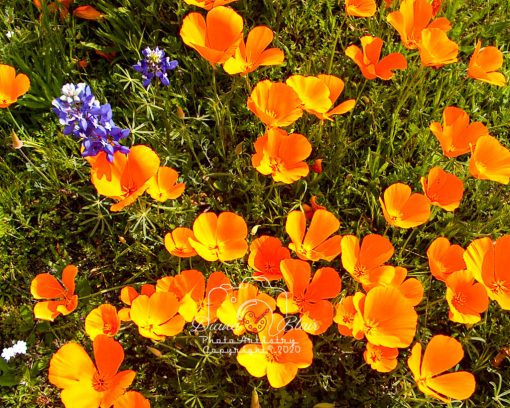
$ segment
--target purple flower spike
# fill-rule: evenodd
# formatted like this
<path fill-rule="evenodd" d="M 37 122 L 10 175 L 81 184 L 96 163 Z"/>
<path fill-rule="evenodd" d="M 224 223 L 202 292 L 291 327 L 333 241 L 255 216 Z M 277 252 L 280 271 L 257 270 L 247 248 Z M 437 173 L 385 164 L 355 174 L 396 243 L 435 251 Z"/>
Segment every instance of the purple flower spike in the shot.
<path fill-rule="evenodd" d="M 167 87 L 170 83 L 167 72 L 175 69 L 178 65 L 178 61 L 174 60 L 170 61 L 169 57 L 165 56 L 165 51 L 161 50 L 157 47 L 153 50 L 147 46 L 142 52 L 144 58 L 132 67 L 134 69 L 142 74 L 143 81 L 143 85 L 146 89 L 155 77 L 159 78 L 161 83 Z"/>

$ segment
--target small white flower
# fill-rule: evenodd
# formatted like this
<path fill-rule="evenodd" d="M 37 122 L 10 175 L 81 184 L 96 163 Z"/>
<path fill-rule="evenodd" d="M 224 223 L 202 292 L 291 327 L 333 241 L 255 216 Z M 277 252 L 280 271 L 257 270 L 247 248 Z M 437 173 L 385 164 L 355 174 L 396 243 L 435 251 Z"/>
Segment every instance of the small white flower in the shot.
<path fill-rule="evenodd" d="M 9 39 L 13 37 L 14 33 L 14 32 L 10 30 L 8 31 L 7 31 L 5 35 L 6 35 L 7 39 L 8 37 Z"/>

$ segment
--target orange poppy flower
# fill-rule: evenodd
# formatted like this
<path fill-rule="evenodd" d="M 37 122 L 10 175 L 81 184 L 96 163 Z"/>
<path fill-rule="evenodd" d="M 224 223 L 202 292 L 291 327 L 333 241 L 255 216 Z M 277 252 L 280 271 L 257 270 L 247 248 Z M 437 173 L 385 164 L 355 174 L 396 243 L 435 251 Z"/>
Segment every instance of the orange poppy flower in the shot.
<path fill-rule="evenodd" d="M 30 79 L 24 74 L 16 74 L 15 68 L 11 66 L 3 64 L 0 64 L 0 108 L 6 108 L 17 101 L 18 98 L 28 92 L 30 85 Z"/>
<path fill-rule="evenodd" d="M 337 271 L 329 267 L 320 268 L 316 272 L 311 280 L 311 267 L 307 262 L 293 259 L 286 259 L 281 261 L 281 270 L 286 284 L 289 291 L 280 293 L 277 299 L 277 305 L 283 314 L 290 314 L 299 313 L 301 327 L 305 332 L 316 335 L 324 333 L 333 323 L 334 309 L 333 305 L 327 299 L 331 299 L 335 297 L 340 293 L 342 285 L 340 277 Z"/>
<path fill-rule="evenodd" d="M 423 393 L 447 403 L 452 399 L 459 400 L 468 399 L 474 392 L 476 383 L 473 374 L 464 371 L 442 374 L 445 371 L 455 366 L 463 358 L 464 354 L 461 343 L 452 337 L 441 335 L 435 335 L 429 342 L 422 357 L 422 344 L 416 343 L 411 350 L 411 354 L 408 360 L 408 365 L 419 388 Z"/>
<path fill-rule="evenodd" d="M 392 257 L 394 252 L 394 248 L 390 241 L 386 237 L 376 234 L 370 234 L 364 237 L 360 248 L 359 239 L 353 235 L 347 235 L 343 237 L 341 244 L 341 249 L 342 253 L 341 258 L 344 269 L 358 282 L 367 285 L 371 282 L 370 274 L 372 270 L 382 265 Z"/>
<path fill-rule="evenodd" d="M 432 16 L 435 16 L 439 11 L 441 7 L 442 1 L 443 0 L 433 0 L 432 3 Z"/>
<path fill-rule="evenodd" d="M 400 6 L 400 10 L 388 14 L 387 20 L 398 32 L 405 47 L 409 49 L 414 49 L 418 48 L 418 44 L 422 41 L 422 31 L 427 28 L 431 29 L 436 28 L 445 32 L 450 30 L 451 26 L 449 20 L 445 18 L 438 18 L 431 22 L 433 15 L 432 5 L 426 0 L 402 0 Z"/>
<path fill-rule="evenodd" d="M 281 241 L 277 238 L 264 235 L 254 240 L 250 246 L 250 253 L 248 261 L 248 265 L 254 270 L 253 279 L 261 281 L 269 281 L 282 279 L 282 275 L 280 267 L 280 263 L 282 260 L 291 258 L 290 252 L 287 248 L 283 247 Z"/>
<path fill-rule="evenodd" d="M 100 12 L 95 8 L 93 6 L 87 5 L 83 5 L 85 6 L 80 6 L 76 8 L 73 12 L 73 16 L 84 19 L 89 20 L 96 20 L 94 21 L 100 20 L 104 18 L 104 14 Z"/>
<path fill-rule="evenodd" d="M 85 320 L 85 331 L 93 341 L 100 334 L 106 335 L 112 337 L 116 335 L 120 329 L 121 321 L 116 310 L 115 306 L 108 304 L 103 304 L 92 310 L 87 316 Z"/>
<path fill-rule="evenodd" d="M 113 408 L 150 408 L 150 404 L 149 400 L 145 398 L 142 394 L 136 391 L 128 391 L 120 397 L 114 402 Z"/>
<path fill-rule="evenodd" d="M 162 166 L 158 170 L 156 175 L 154 175 L 148 182 L 147 193 L 154 199 L 158 201 L 163 202 L 169 199 L 175 199 L 183 194 L 185 187 L 185 183 L 176 183 L 180 173 L 170 167 Z"/>
<path fill-rule="evenodd" d="M 145 284 L 141 286 L 140 294 L 131 286 L 127 286 L 121 289 L 120 298 L 123 303 L 129 306 L 131 306 L 133 300 L 141 294 L 141 295 L 145 295 L 150 297 L 156 290 L 155 286 L 151 284 Z M 130 312 L 130 308 L 121 308 L 118 313 L 120 320 L 127 322 L 131 321 Z"/>
<path fill-rule="evenodd" d="M 184 18 L 180 32 L 180 36 L 185 44 L 194 49 L 213 66 L 224 62 L 233 56 L 243 36 L 243 20 L 241 16 L 229 7 L 220 6 L 214 8 L 208 12 L 205 19 L 200 13 L 190 13 Z"/>
<path fill-rule="evenodd" d="M 208 11 L 216 7 L 223 6 L 232 2 L 237 1 L 235 0 L 184 0 L 186 4 L 197 6 L 202 8 Z"/>
<path fill-rule="evenodd" d="M 136 373 L 131 370 L 118 371 L 124 359 L 124 352 L 121 345 L 110 337 L 99 335 L 93 340 L 94 364 L 82 346 L 74 342 L 66 343 L 54 354 L 50 361 L 48 380 L 54 385 L 62 389 L 61 398 L 65 408 L 106 408 L 111 406 L 130 386 L 135 377 Z"/>
<path fill-rule="evenodd" d="M 47 3 L 46 6 L 47 10 L 51 13 L 55 13 L 59 12 L 61 20 L 65 19 L 69 12 L 69 8 L 73 1 L 74 0 L 58 0 L 55 2 Z M 40 0 L 33 0 L 34 5 L 40 10 L 44 11 Z"/>
<path fill-rule="evenodd" d="M 336 305 L 335 310 L 335 314 L 332 320 L 337 324 L 339 333 L 345 336 L 353 336 L 353 324 L 355 316 L 357 312 L 353 302 L 354 296 L 346 296 Z"/>
<path fill-rule="evenodd" d="M 480 314 L 486 311 L 489 305 L 489 301 L 485 287 L 480 283 L 474 281 L 474 277 L 472 272 L 468 270 L 460 270 L 453 273 L 447 277 L 445 282 L 447 286 L 446 299 L 449 305 L 449 319 L 457 323 L 472 324 L 479 322 L 481 319 Z"/>
<path fill-rule="evenodd" d="M 306 231 L 306 219 L 305 214 L 301 211 L 293 211 L 288 215 L 286 223 L 286 231 L 293 242 L 288 245 L 290 249 L 295 252 L 300 259 L 305 260 L 316 261 L 322 259 L 330 261 L 339 255 L 341 251 L 341 243 L 342 237 L 339 235 L 330 236 L 336 232 L 340 226 L 340 222 L 330 211 L 318 209 L 314 214 L 309 226 L 308 231 Z"/>
<path fill-rule="evenodd" d="M 405 298 L 399 290 L 390 286 L 385 287 L 379 286 L 369 291 L 366 295 L 358 292 L 354 296 L 353 302 L 357 312 L 353 322 L 353 335 L 357 340 L 366 337 L 368 341 L 374 345 L 392 348 L 404 348 L 410 345 L 415 335 L 417 322 L 417 314 L 409 300 Z"/>
<path fill-rule="evenodd" d="M 447 211 L 453 211 L 458 208 L 462 199 L 464 191 L 463 181 L 453 174 L 446 172 L 439 167 L 434 167 L 429 172 L 428 177 L 421 177 L 421 182 L 423 190 L 426 196 L 430 201 L 432 205 L 435 205 Z"/>
<path fill-rule="evenodd" d="M 164 240 L 165 247 L 172 255 L 184 258 L 191 257 L 198 254 L 189 242 L 188 238 L 195 238 L 192 230 L 188 228 L 179 227 L 170 232 L 165 235 Z"/>
<path fill-rule="evenodd" d="M 229 58 L 223 65 L 224 70 L 231 75 L 240 74 L 244 76 L 255 70 L 260 66 L 279 65 L 283 63 L 284 59 L 284 55 L 283 51 L 277 48 L 266 49 L 268 45 L 272 42 L 274 36 L 272 31 L 269 27 L 263 26 L 257 26 L 248 33 L 246 44 L 242 38 L 233 57 Z"/>
<path fill-rule="evenodd" d="M 397 358 L 399 353 L 398 348 L 390 348 L 382 346 L 378 346 L 371 344 L 369 341 L 366 345 L 366 349 L 363 355 L 365 362 L 371 366 L 371 368 L 379 372 L 389 372 L 393 370 L 397 367 L 398 363 Z"/>
<path fill-rule="evenodd" d="M 223 272 L 215 272 L 210 275 L 206 286 L 204 275 L 199 270 L 186 270 L 175 276 L 170 276 L 162 278 L 157 281 L 156 290 L 175 294 L 179 302 L 179 306 L 178 313 L 188 322 L 196 321 L 200 324 L 208 324 L 217 320 L 216 311 L 226 297 L 232 289 L 230 282 Z"/>
<path fill-rule="evenodd" d="M 326 86 L 329 91 L 329 98 L 332 106 L 336 101 L 338 99 L 344 88 L 344 84 L 343 80 L 333 75 L 319 74 L 316 78 L 320 79 Z M 314 115 L 321 120 L 333 120 L 331 117 L 334 115 L 339 115 L 344 114 L 350 111 L 354 108 L 356 102 L 355 99 L 350 99 L 342 102 L 330 110 L 326 112 L 320 112 L 313 109 L 309 109 L 308 112 Z"/>
<path fill-rule="evenodd" d="M 457 54 L 458 55 L 459 48 L 458 44 L 448 38 L 447 34 L 441 28 L 426 28 L 421 33 L 421 40 L 418 46 L 422 65 L 435 68 L 439 68 L 447 64 L 458 62 Z"/>
<path fill-rule="evenodd" d="M 402 267 L 396 267 L 388 265 L 384 265 L 371 271 L 369 284 L 363 286 L 367 292 L 371 290 L 375 287 L 386 286 L 390 286 L 398 289 L 405 298 L 409 301 L 412 306 L 418 305 L 422 300 L 424 291 L 422 283 L 418 279 L 414 278 L 406 279 L 407 275 L 407 269 Z"/>
<path fill-rule="evenodd" d="M 68 315 L 76 309 L 78 301 L 78 296 L 74 294 L 75 288 L 75 278 L 78 271 L 75 265 L 67 265 L 62 272 L 62 284 L 53 276 L 48 273 L 39 274 L 32 280 L 30 290 L 35 299 L 53 299 L 37 303 L 34 307 L 34 316 L 38 319 L 53 321 L 59 314 Z"/>
<path fill-rule="evenodd" d="M 411 228 L 426 223 L 430 215 L 430 200 L 425 196 L 418 193 L 411 193 L 411 188 L 405 184 L 399 183 L 395 183 L 388 187 L 384 193 L 384 199 L 379 198 L 386 221 L 391 225 L 403 228 Z"/>
<path fill-rule="evenodd" d="M 504 146 L 494 137 L 489 135 L 480 137 L 472 150 L 472 155 L 469 162 L 469 170 L 471 175 L 476 178 L 483 180 L 489 180 L 498 182 L 504 184 L 508 184 L 510 177 L 510 150 Z"/>
<path fill-rule="evenodd" d="M 258 291 L 258 288 L 250 283 L 242 282 L 239 286 L 237 290 L 232 291 L 225 299 L 217 310 L 216 314 L 220 321 L 232 329 L 234 334 L 240 336 L 247 332 L 257 333 L 266 327 L 271 320 L 272 314 L 276 307 L 276 302 L 272 297 L 264 293 Z"/>
<path fill-rule="evenodd" d="M 305 214 L 305 218 L 308 220 L 311 220 L 315 212 L 319 209 L 327 210 L 327 208 L 321 205 L 316 202 L 317 197 L 316 196 L 312 196 L 310 200 L 310 205 L 306 204 L 302 204 L 302 208 Z"/>
<path fill-rule="evenodd" d="M 246 223 L 242 217 L 231 212 L 223 212 L 218 216 L 211 212 L 200 214 L 194 222 L 193 227 L 194 238 L 189 236 L 188 240 L 190 244 L 201 257 L 208 261 L 214 261 L 219 260 L 223 262 L 241 258 L 244 256 L 248 249 L 248 245 L 246 239 L 248 232 Z"/>
<path fill-rule="evenodd" d="M 466 265 L 463 258 L 464 250 L 460 245 L 451 245 L 448 239 L 443 237 L 438 237 L 432 242 L 427 250 L 427 255 L 430 269 L 433 276 L 437 279 L 445 282 L 447 277 L 454 272 L 461 270 L 466 269 Z"/>
<path fill-rule="evenodd" d="M 485 47 L 481 49 L 481 41 L 478 41 L 472 56 L 469 62 L 467 73 L 468 77 L 480 80 L 492 84 L 500 86 L 506 86 L 506 80 L 503 74 L 497 71 L 503 66 L 503 53 L 493 46 Z"/>
<path fill-rule="evenodd" d="M 497 301 L 503 310 L 510 310 L 510 268 L 507 267 L 510 263 L 510 235 L 506 235 L 493 242 L 489 237 L 476 239 L 469 245 L 464 254 L 467 269 L 473 273 L 474 278 L 485 286 L 490 299 Z"/>
<path fill-rule="evenodd" d="M 363 17 L 370 17 L 376 14 L 377 5 L 375 0 L 345 0 L 345 10 L 346 14 L 350 16 Z"/>
<path fill-rule="evenodd" d="M 309 112 L 313 112 L 324 113 L 328 111 L 332 105 L 332 103 L 329 97 L 330 93 L 328 86 L 322 80 L 317 77 L 312 76 L 292 75 L 286 80 L 286 84 L 292 88 L 298 95 L 302 102 L 302 108 Z"/>
<path fill-rule="evenodd" d="M 362 49 L 354 45 L 347 47 L 344 53 L 359 66 L 364 77 L 370 80 L 377 78 L 388 80 L 394 76 L 393 70 L 398 69 L 403 70 L 407 68 L 407 62 L 404 56 L 400 53 L 392 53 L 380 60 L 380 56 L 383 44 L 383 39 L 371 36 L 363 36 L 361 39 Z"/>
<path fill-rule="evenodd" d="M 268 80 L 264 80 L 257 83 L 247 101 L 247 106 L 263 123 L 269 127 L 284 127 L 290 125 L 302 116 L 302 103 L 297 93 L 288 85 L 281 83 L 274 83 Z"/>
<path fill-rule="evenodd" d="M 269 128 L 264 135 L 259 137 L 256 141 L 254 145 L 256 153 L 252 157 L 252 165 L 262 174 L 267 175 L 271 175 L 274 181 L 290 184 L 308 175 L 309 171 L 308 163 L 304 162 L 309 156 L 312 150 L 312 146 L 305 136 L 297 133 L 288 134 L 285 130 L 278 128 Z"/>
<path fill-rule="evenodd" d="M 270 323 L 263 332 L 259 333 L 261 344 L 246 344 L 241 348 L 237 354 L 237 360 L 249 373 L 255 377 L 260 377 L 267 376 L 270 385 L 275 388 L 279 388 L 285 386 L 293 380 L 297 374 L 299 368 L 304 368 L 308 367 L 312 364 L 313 356 L 313 345 L 305 332 L 299 329 L 292 329 L 284 333 L 285 322 L 283 317 L 278 314 L 273 314 Z"/>
<path fill-rule="evenodd" d="M 113 163 L 108 162 L 105 152 L 101 152 L 97 155 L 92 157 L 88 157 L 88 160 L 91 165 L 91 180 L 99 194 L 112 198 L 118 201 L 110 207 L 111 211 L 120 211 L 125 207 L 134 203 L 138 197 L 144 193 L 148 187 L 148 182 L 157 172 L 159 168 L 160 160 L 158 156 L 153 150 L 146 146 L 142 145 L 135 145 L 130 148 L 130 152 L 127 156 L 120 152 L 115 152 Z"/>
<path fill-rule="evenodd" d="M 166 336 L 173 336 L 179 333 L 184 329 L 185 321 L 181 315 L 177 314 L 179 307 L 179 302 L 175 294 L 168 292 L 155 292 L 150 297 L 146 295 L 139 295 L 131 303 L 130 315 L 131 319 L 138 327 L 141 336 L 157 340 L 164 340 Z"/>
<path fill-rule="evenodd" d="M 485 135 L 490 135 L 486 126 L 479 122 L 469 123 L 469 115 L 461 109 L 453 106 L 445 108 L 442 115 L 443 125 L 437 122 L 430 123 L 430 129 L 441 145 L 444 155 L 450 158 L 456 157 L 470 151 L 470 145 L 475 145 L 478 138 Z"/>

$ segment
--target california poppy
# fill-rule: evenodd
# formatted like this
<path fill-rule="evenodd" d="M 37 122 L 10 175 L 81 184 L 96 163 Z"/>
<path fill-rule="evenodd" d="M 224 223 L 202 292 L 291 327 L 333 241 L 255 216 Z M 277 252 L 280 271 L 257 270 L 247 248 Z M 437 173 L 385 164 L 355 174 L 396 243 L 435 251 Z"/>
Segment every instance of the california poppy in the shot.
<path fill-rule="evenodd" d="M 150 404 L 149 400 L 145 398 L 142 394 L 136 391 L 128 391 L 120 397 L 114 402 L 113 408 L 150 408 Z"/>
<path fill-rule="evenodd" d="M 0 108 L 6 108 L 17 101 L 19 97 L 25 94 L 30 89 L 30 79 L 24 74 L 16 74 L 15 68 L 11 66 L 3 64 L 0 64 Z"/>
<path fill-rule="evenodd" d="M 290 184 L 308 175 L 309 171 L 308 165 L 305 161 L 311 153 L 312 147 L 307 138 L 303 135 L 296 133 L 288 134 L 284 129 L 276 128 L 269 128 L 264 135 L 259 137 L 256 141 L 254 145 L 256 153 L 252 157 L 252 165 L 262 174 L 267 175 L 271 175 L 274 181 Z"/>
<path fill-rule="evenodd" d="M 358 292 L 354 295 L 353 303 L 357 311 L 353 323 L 353 336 L 357 339 L 361 339 L 365 336 L 371 344 L 393 348 L 404 348 L 410 345 L 415 335 L 417 322 L 417 314 L 412 305 L 397 288 L 389 286 L 385 287 L 379 286 L 370 290 L 366 295 L 362 293 Z"/>
<path fill-rule="evenodd" d="M 507 267 L 510 263 L 510 235 L 506 235 L 494 241 L 487 237 L 474 240 L 468 247 L 464 254 L 467 269 L 473 273 L 474 278 L 485 286 L 488 296 L 493 300 L 497 301 L 503 310 L 510 310 L 510 268 Z"/>
<path fill-rule="evenodd" d="M 365 351 L 363 355 L 365 362 L 371 366 L 371 368 L 379 372 L 389 372 L 393 370 L 397 367 L 398 362 L 397 358 L 399 353 L 398 348 L 390 348 L 382 346 L 377 346 L 367 342 Z"/>
<path fill-rule="evenodd" d="M 278 238 L 265 235 L 263 235 L 252 242 L 250 246 L 250 253 L 248 261 L 248 265 L 254 270 L 253 278 L 256 280 L 265 281 L 277 280 L 282 278 L 280 263 L 282 260 L 290 258 L 290 252 L 287 248 L 283 247 L 281 242 Z"/>
<path fill-rule="evenodd" d="M 293 242 L 289 244 L 289 248 L 295 252 L 300 259 L 305 260 L 316 261 L 320 259 L 331 261 L 340 254 L 342 237 L 339 235 L 330 236 L 336 232 L 340 226 L 340 222 L 330 211 L 319 209 L 314 213 L 309 226 L 308 231 L 306 231 L 306 219 L 305 214 L 301 211 L 293 211 L 288 215 L 286 223 L 286 231 Z"/>
<path fill-rule="evenodd" d="M 384 192 L 384 198 L 379 198 L 386 221 L 391 225 L 403 228 L 411 228 L 427 222 L 430 215 L 430 200 L 425 196 L 418 193 L 412 193 L 410 187 L 401 183 L 395 183 L 388 187 Z"/>
<path fill-rule="evenodd" d="M 454 272 L 461 270 L 466 269 L 466 265 L 463 258 L 464 250 L 460 245 L 451 245 L 448 239 L 444 237 L 437 237 L 430 245 L 427 250 L 427 255 L 430 269 L 433 276 L 437 279 L 442 281 L 446 281 L 446 278 Z"/>
<path fill-rule="evenodd" d="M 183 0 L 188 4 L 197 6 L 209 11 L 210 10 L 216 7 L 223 6 L 232 2 L 236 1 L 238 0 Z"/>
<path fill-rule="evenodd" d="M 469 115 L 463 110 L 457 107 L 449 106 L 444 109 L 442 116 L 443 125 L 437 122 L 431 122 L 430 129 L 441 145 L 444 155 L 450 158 L 456 157 L 462 154 L 470 152 L 470 145 L 475 145 L 479 137 L 490 134 L 486 126 L 479 122 L 475 122 L 469 123 Z"/>
<path fill-rule="evenodd" d="M 320 74 L 315 77 L 322 81 L 329 91 L 330 107 L 334 104 L 344 89 L 345 84 L 344 84 L 343 80 L 333 75 Z M 350 111 L 354 108 L 356 102 L 355 99 L 350 99 L 342 102 L 336 106 L 325 112 L 323 112 L 313 109 L 313 106 L 308 109 L 308 112 L 314 115 L 321 120 L 333 120 L 331 116 L 344 114 Z"/>
<path fill-rule="evenodd" d="M 91 179 L 98 193 L 119 201 L 111 206 L 111 211 L 120 211 L 125 207 L 134 203 L 138 197 L 144 193 L 148 187 L 148 182 L 157 172 L 159 168 L 160 160 L 157 154 L 149 147 L 142 145 L 135 145 L 130 148 L 130 153 L 126 155 L 118 151 L 114 155 L 114 160 L 111 164 L 107 159 L 107 155 L 101 151 L 97 156 L 89 157 L 88 160 L 91 165 Z"/>
<path fill-rule="evenodd" d="M 494 137 L 489 135 L 480 137 L 477 141 L 476 144 L 472 149 L 472 155 L 469 162 L 469 170 L 471 175 L 476 178 L 483 180 L 489 180 L 498 182 L 504 184 L 508 184 L 510 177 L 510 150 L 504 146 Z"/>
<path fill-rule="evenodd" d="M 124 359 L 124 352 L 122 346 L 110 337 L 103 335 L 99 335 L 93 340 L 94 364 L 82 346 L 74 342 L 66 343 L 54 354 L 50 361 L 48 380 L 54 385 L 62 389 L 61 398 L 65 408 L 106 408 L 111 406 L 130 386 L 135 377 L 136 373 L 131 370 L 118 371 Z"/>
<path fill-rule="evenodd" d="M 68 315 L 76 309 L 78 301 L 78 296 L 74 294 L 75 288 L 75 279 L 78 269 L 73 265 L 67 265 L 62 272 L 62 284 L 53 276 L 48 273 L 39 274 L 32 280 L 30 290 L 35 299 L 52 299 L 39 302 L 34 306 L 34 318 L 53 321 L 59 314 Z"/>
<path fill-rule="evenodd" d="M 354 319 L 357 312 L 353 302 L 354 296 L 345 296 L 335 307 L 335 314 L 333 320 L 337 325 L 339 333 L 345 336 L 353 336 L 353 331 L 352 333 Z"/>
<path fill-rule="evenodd" d="M 448 38 L 446 32 L 439 28 L 428 28 L 421 31 L 421 40 L 418 44 L 419 53 L 422 65 L 435 68 L 439 68 L 445 65 L 457 62 L 457 58 L 459 47 L 456 43 Z"/>
<path fill-rule="evenodd" d="M 317 270 L 311 279 L 311 267 L 307 262 L 293 259 L 286 259 L 281 261 L 281 269 L 283 277 L 289 291 L 280 293 L 277 299 L 277 305 L 283 314 L 289 314 L 300 313 L 300 318 L 301 328 L 306 332 L 311 334 L 318 335 L 324 333 L 333 322 L 334 308 L 330 301 L 326 300 L 336 297 L 340 293 L 342 285 L 340 277 L 337 271 L 329 267 L 324 267 Z"/>
<path fill-rule="evenodd" d="M 435 398 L 447 403 L 452 399 L 461 400 L 468 399 L 474 392 L 476 383 L 473 374 L 464 371 L 442 374 L 447 370 L 455 366 L 463 358 L 464 354 L 462 347 L 459 341 L 451 337 L 442 335 L 435 335 L 429 342 L 422 357 L 422 344 L 416 343 L 411 350 L 411 354 L 408 360 L 408 365 L 419 389 L 427 395 Z"/>
<path fill-rule="evenodd" d="M 101 20 L 104 16 L 105 15 L 92 6 L 88 5 L 83 5 L 85 6 L 80 6 L 73 10 L 73 16 L 84 19 L 89 20 Z"/>
<path fill-rule="evenodd" d="M 301 100 L 296 92 L 289 86 L 283 83 L 274 83 L 268 80 L 264 80 L 257 83 L 247 101 L 247 106 L 263 123 L 269 127 L 284 127 L 290 125 L 302 116 L 303 113 Z"/>
<path fill-rule="evenodd" d="M 51 13 L 55 13 L 59 12 L 61 20 L 65 19 L 69 12 L 69 8 L 73 1 L 74 0 L 58 0 L 54 2 L 46 2 L 46 6 L 47 10 Z M 40 0 L 33 0 L 34 5 L 40 10 L 44 11 Z"/>
<path fill-rule="evenodd" d="M 345 0 L 345 11 L 347 15 L 359 17 L 369 17 L 374 16 L 377 8 L 377 5 L 375 0 Z"/>
<path fill-rule="evenodd" d="M 402 295 L 409 301 L 412 306 L 418 305 L 422 300 L 424 291 L 422 283 L 416 278 L 407 278 L 407 269 L 403 267 L 387 265 L 384 265 L 374 269 L 370 273 L 370 283 L 363 285 L 364 288 L 367 292 L 376 287 L 383 287 L 390 286 L 399 290 Z"/>
<path fill-rule="evenodd" d="M 439 167 L 434 167 L 429 172 L 428 177 L 421 177 L 421 182 L 423 190 L 426 196 L 430 201 L 432 205 L 435 205 L 447 211 L 453 211 L 458 208 L 462 199 L 464 191 L 463 181 L 453 174 L 446 172 Z"/>
<path fill-rule="evenodd" d="M 223 65 L 224 70 L 231 75 L 238 74 L 244 76 L 255 70 L 260 66 L 279 65 L 283 63 L 284 59 L 284 55 L 283 51 L 277 48 L 266 49 L 273 39 L 273 32 L 269 27 L 263 26 L 257 26 L 248 33 L 246 44 L 242 38 L 233 56 L 228 59 Z"/>
<path fill-rule="evenodd" d="M 409 49 L 414 49 L 418 48 L 418 44 L 423 41 L 422 36 L 422 31 L 427 28 L 431 29 L 436 28 L 444 32 L 449 31 L 451 27 L 449 20 L 445 18 L 439 18 L 432 21 L 433 13 L 432 5 L 426 0 L 403 0 L 400 4 L 400 10 L 388 14 L 387 20 L 399 33 L 404 46 Z M 429 40 L 426 37 L 427 45 Z"/>
<path fill-rule="evenodd" d="M 478 41 L 469 62 L 467 74 L 471 78 L 477 79 L 481 81 L 500 86 L 506 86 L 506 80 L 503 74 L 497 71 L 503 66 L 503 53 L 493 46 L 488 46 L 481 49 L 481 41 Z"/>
<path fill-rule="evenodd" d="M 274 299 L 266 293 L 260 292 L 256 286 L 242 281 L 237 290 L 232 291 L 221 304 L 216 313 L 220 321 L 224 324 L 230 327 L 235 335 L 242 335 L 247 332 L 257 333 L 265 328 L 272 318 L 272 312 L 276 307 L 276 303 Z"/>
<path fill-rule="evenodd" d="M 447 277 L 445 282 L 447 286 L 446 299 L 449 305 L 449 319 L 455 322 L 467 324 L 474 324 L 481 320 L 480 314 L 486 311 L 489 305 L 489 301 L 485 287 L 481 283 L 475 282 L 474 277 L 472 272 L 468 270 L 460 270 L 453 273 Z"/>
<path fill-rule="evenodd" d="M 246 223 L 242 217 L 231 212 L 223 212 L 218 216 L 213 213 L 209 212 L 200 214 L 195 220 L 193 226 L 194 238 L 189 236 L 188 240 L 190 244 L 201 257 L 208 261 L 214 261 L 219 260 L 222 262 L 229 261 L 243 257 L 249 248 L 246 239 L 248 232 Z"/>
<path fill-rule="evenodd" d="M 299 329 L 294 329 L 284 332 L 285 322 L 283 317 L 278 314 L 273 314 L 269 325 L 259 334 L 260 344 L 246 344 L 241 348 L 237 354 L 237 362 L 247 369 L 249 373 L 255 377 L 260 377 L 267 376 L 270 385 L 275 388 L 279 388 L 285 386 L 293 380 L 297 374 L 299 368 L 304 368 L 308 367 L 312 364 L 313 356 L 313 345 L 305 332 Z"/>
<path fill-rule="evenodd" d="M 353 235 L 347 235 L 342 238 L 341 247 L 342 253 L 341 258 L 343 266 L 355 280 L 365 285 L 369 284 L 371 280 L 369 275 L 372 270 L 382 265 L 392 257 L 394 252 L 394 248 L 390 241 L 386 237 L 376 234 L 369 234 L 364 237 L 360 247 L 359 239 Z"/>
<path fill-rule="evenodd" d="M 292 75 L 286 80 L 286 84 L 292 88 L 298 95 L 302 102 L 302 108 L 307 111 L 311 111 L 321 113 L 327 112 L 332 105 L 332 103 L 329 97 L 330 92 L 328 86 L 319 78 L 312 76 Z"/>
<path fill-rule="evenodd" d="M 158 201 L 163 202 L 169 199 L 175 199 L 183 194 L 185 187 L 185 183 L 176 183 L 179 176 L 177 171 L 169 167 L 161 166 L 158 170 L 156 175 L 149 179 L 148 184 L 147 193 L 154 199 Z"/>
<path fill-rule="evenodd" d="M 180 32 L 180 35 L 184 43 L 194 49 L 205 59 L 212 65 L 224 63 L 227 60 L 234 54 L 243 36 L 243 18 L 230 7 L 219 6 L 214 8 L 207 13 L 206 19 L 199 13 L 190 13 L 184 18 Z"/>
<path fill-rule="evenodd" d="M 162 278 L 157 281 L 156 290 L 175 294 L 179 302 L 179 306 L 178 313 L 188 322 L 195 320 L 200 324 L 208 324 L 216 320 L 216 311 L 226 297 L 232 289 L 230 282 L 223 272 L 214 272 L 210 275 L 206 286 L 205 277 L 199 270 L 185 270 L 175 276 L 170 276 Z"/>
<path fill-rule="evenodd" d="M 354 45 L 347 47 L 344 53 L 359 66 L 364 77 L 370 80 L 377 78 L 388 80 L 394 76 L 393 70 L 398 69 L 402 70 L 407 68 L 407 62 L 404 56 L 400 53 L 391 53 L 380 60 L 380 56 L 383 44 L 383 39 L 371 36 L 362 36 L 361 41 L 362 49 Z"/>
<path fill-rule="evenodd" d="M 184 258 L 191 257 L 198 254 L 189 242 L 188 238 L 195 238 L 192 229 L 182 227 L 178 227 L 173 230 L 165 235 L 164 240 L 165 247 L 172 255 Z"/>
<path fill-rule="evenodd" d="M 103 304 L 92 310 L 87 316 L 85 320 L 85 331 L 93 341 L 100 334 L 106 335 L 112 337 L 116 335 L 120 329 L 121 321 L 114 305 L 108 304 Z"/>
<path fill-rule="evenodd" d="M 143 284 L 140 290 L 140 294 L 134 288 L 130 286 L 126 286 L 121 289 L 120 296 L 121 301 L 127 306 L 131 306 L 133 300 L 141 294 L 150 297 L 156 290 L 155 286 L 151 284 Z M 131 321 L 130 312 L 130 308 L 123 307 L 125 308 L 120 309 L 118 313 L 120 320 L 127 322 Z"/>
<path fill-rule="evenodd" d="M 130 315 L 131 320 L 137 325 L 141 336 L 157 340 L 164 340 L 166 336 L 173 336 L 179 333 L 183 330 L 185 323 L 184 318 L 178 314 L 179 302 L 175 294 L 168 292 L 155 292 L 150 296 L 144 295 L 140 295 L 133 300 L 131 304 Z"/>

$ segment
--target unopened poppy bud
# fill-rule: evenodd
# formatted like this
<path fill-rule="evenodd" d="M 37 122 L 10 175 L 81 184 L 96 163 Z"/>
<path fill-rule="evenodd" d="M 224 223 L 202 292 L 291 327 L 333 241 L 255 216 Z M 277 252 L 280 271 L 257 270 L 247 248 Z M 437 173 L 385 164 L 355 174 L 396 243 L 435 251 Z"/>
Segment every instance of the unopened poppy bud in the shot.
<path fill-rule="evenodd" d="M 12 148 L 15 149 L 20 149 L 22 148 L 24 144 L 23 143 L 19 138 L 14 130 L 11 132 Z"/>

